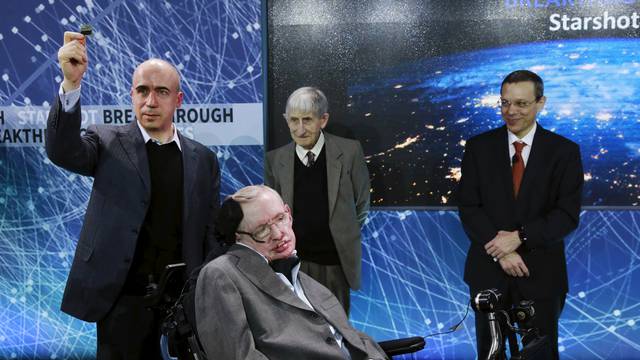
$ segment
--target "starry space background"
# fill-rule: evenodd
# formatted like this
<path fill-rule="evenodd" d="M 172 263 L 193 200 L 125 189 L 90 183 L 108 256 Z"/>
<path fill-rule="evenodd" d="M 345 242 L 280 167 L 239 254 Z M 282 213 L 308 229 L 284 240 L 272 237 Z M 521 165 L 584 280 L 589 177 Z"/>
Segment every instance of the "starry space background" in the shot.
<path fill-rule="evenodd" d="M 466 139 L 502 124 L 497 105 L 500 84 L 505 75 L 516 69 L 532 69 L 545 80 L 546 107 L 539 117 L 540 125 L 580 144 L 586 179 L 580 227 L 565 239 L 570 288 L 560 323 L 559 351 L 563 359 L 640 359 L 639 304 L 640 215 L 637 210 L 639 198 L 638 168 L 640 68 L 638 29 L 595 31 L 550 31 L 549 15 L 556 13 L 572 17 L 633 15 L 640 7 L 637 1 L 458 0 L 454 1 L 325 1 L 285 0 L 268 2 L 267 94 L 267 150 L 291 141 L 282 115 L 288 95 L 299 86 L 318 86 L 328 96 L 330 117 L 327 131 L 361 141 L 372 180 L 372 208 L 363 231 L 363 283 L 361 291 L 352 292 L 352 321 L 378 340 L 446 332 L 463 317 L 469 300 L 468 288 L 461 278 L 469 242 L 461 227 L 453 196 Z M 469 315 L 455 333 L 428 336 L 426 349 L 406 359 L 470 359 L 476 357 L 473 314 Z"/>
<path fill-rule="evenodd" d="M 91 70 L 84 79 L 83 104 L 129 107 L 129 77 L 136 63 L 152 55 L 167 58 L 180 66 L 189 104 L 265 104 L 266 141 L 268 149 L 290 141 L 281 116 L 288 93 L 298 86 L 316 84 L 328 93 L 331 109 L 330 131 L 362 140 L 374 180 L 374 206 L 363 228 L 362 289 L 352 292 L 351 323 L 379 340 L 445 332 L 463 318 L 470 294 L 461 278 L 468 242 L 449 200 L 465 138 L 501 123 L 494 105 L 499 81 L 511 67 L 528 67 L 540 72 L 547 81 L 548 108 L 541 118 L 542 125 L 580 142 L 585 164 L 590 164 L 590 192 L 585 192 L 585 205 L 626 204 L 626 209 L 591 207 L 581 213 L 581 226 L 565 240 L 571 290 L 560 322 L 560 349 L 563 359 L 640 359 L 640 215 L 635 211 L 638 113 L 637 32 L 549 33 L 547 17 L 551 10 L 574 15 L 597 14 L 606 9 L 619 14 L 637 10 L 639 4 L 626 0 L 593 0 L 587 8 L 505 8 L 505 1 L 418 1 L 196 0 L 161 1 L 143 0 L 9 0 L 4 8 L 0 32 L 0 108 L 9 113 L 48 107 L 61 79 L 55 56 L 64 30 L 75 30 L 81 22 L 90 22 L 97 31 L 90 48 Z M 60 302 L 93 181 L 51 165 L 41 145 L 0 146 L 0 359 L 88 359 L 95 353 L 95 324 L 79 321 L 59 311 Z M 210 145 L 220 160 L 223 196 L 243 186 L 262 182 L 264 148 L 260 145 Z M 476 357 L 472 312 L 454 333 L 427 337 L 427 348 L 406 359 L 470 359 Z M 24 126 L 6 118 L 0 129 Z M 426 180 L 430 181 L 427 191 L 416 188 Z M 401 172 L 414 167 L 405 179 Z"/>
<path fill-rule="evenodd" d="M 372 181 L 372 205 L 382 208 L 424 208 L 456 205 L 454 197 L 465 141 L 472 136 L 502 125 L 497 105 L 501 80 L 512 70 L 529 69 L 539 74 L 545 82 L 547 105 L 538 118 L 541 125 L 580 144 L 585 172 L 584 206 L 601 207 L 635 207 L 640 201 L 640 187 L 637 176 L 640 164 L 639 103 L 636 96 L 640 91 L 640 42 L 637 29 L 590 31 L 550 31 L 549 15 L 555 13 L 571 16 L 630 15 L 639 8 L 635 2 L 592 1 L 580 6 L 579 2 L 515 1 L 404 1 L 391 4 L 375 1 L 361 3 L 335 2 L 318 5 L 293 0 L 276 2 L 270 9 L 269 54 L 269 117 L 267 149 L 275 148 L 290 140 L 281 115 L 288 93 L 299 86 L 314 85 L 324 89 L 330 101 L 329 132 L 361 140 L 367 158 Z"/>

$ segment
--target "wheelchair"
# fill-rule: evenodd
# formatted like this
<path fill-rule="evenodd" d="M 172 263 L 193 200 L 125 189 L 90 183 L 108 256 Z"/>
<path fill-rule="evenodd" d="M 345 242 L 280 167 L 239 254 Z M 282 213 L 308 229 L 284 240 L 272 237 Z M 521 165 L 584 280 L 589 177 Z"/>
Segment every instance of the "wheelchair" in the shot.
<path fill-rule="evenodd" d="M 158 283 L 148 287 L 144 305 L 162 314 L 163 320 L 161 327 L 160 347 L 163 360 L 207 360 L 206 355 L 196 333 L 195 308 L 195 291 L 197 278 L 200 268 L 196 269 L 184 282 L 186 265 L 185 263 L 167 265 Z M 412 337 L 394 340 L 384 341 L 378 343 L 389 358 L 397 355 L 413 353 L 422 350 L 425 346 L 425 341 L 423 337 Z"/>
<path fill-rule="evenodd" d="M 548 359 L 552 357 L 547 336 L 540 334 L 539 330 L 531 325 L 535 314 L 534 302 L 529 300 L 523 300 L 518 304 L 507 310 L 499 310 L 498 305 L 502 296 L 498 289 L 489 289 L 478 292 L 473 300 L 473 305 L 477 311 L 486 313 L 491 337 L 491 345 L 486 360 L 501 360 L 506 359 L 504 341 L 508 342 L 511 360 L 521 360 Z M 521 336 L 522 347 L 519 346 L 517 335 Z"/>

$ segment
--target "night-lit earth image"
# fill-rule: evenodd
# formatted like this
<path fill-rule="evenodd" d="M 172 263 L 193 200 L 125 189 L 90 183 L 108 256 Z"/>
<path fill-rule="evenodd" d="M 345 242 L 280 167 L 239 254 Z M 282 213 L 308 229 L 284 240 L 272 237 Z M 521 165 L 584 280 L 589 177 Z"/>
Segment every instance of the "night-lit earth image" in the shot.
<path fill-rule="evenodd" d="M 640 39 L 589 39 L 585 40 L 567 40 L 522 44 L 455 54 L 421 60 L 380 71 L 362 74 L 352 80 L 348 90 L 351 119 L 365 150 L 372 181 L 372 206 L 454 206 L 454 191 L 460 175 L 460 166 L 466 139 L 502 124 L 497 105 L 501 81 L 509 72 L 519 69 L 529 69 L 539 74 L 545 82 L 546 107 L 539 116 L 539 124 L 576 142 L 581 146 L 585 178 L 583 204 L 589 206 L 636 206 L 640 201 L 640 185 L 637 177 L 640 164 Z"/>

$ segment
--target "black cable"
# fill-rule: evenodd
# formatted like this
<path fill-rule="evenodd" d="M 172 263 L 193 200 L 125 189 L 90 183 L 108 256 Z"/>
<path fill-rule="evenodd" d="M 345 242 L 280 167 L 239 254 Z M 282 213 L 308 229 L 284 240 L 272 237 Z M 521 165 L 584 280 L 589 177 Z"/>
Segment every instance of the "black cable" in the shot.
<path fill-rule="evenodd" d="M 471 303 L 470 301 L 467 305 L 466 311 L 463 317 L 458 323 L 451 327 L 446 331 L 429 334 L 423 337 L 425 339 L 429 337 L 440 335 L 443 335 L 447 334 L 452 333 L 458 330 L 468 315 L 470 307 L 471 307 Z"/>

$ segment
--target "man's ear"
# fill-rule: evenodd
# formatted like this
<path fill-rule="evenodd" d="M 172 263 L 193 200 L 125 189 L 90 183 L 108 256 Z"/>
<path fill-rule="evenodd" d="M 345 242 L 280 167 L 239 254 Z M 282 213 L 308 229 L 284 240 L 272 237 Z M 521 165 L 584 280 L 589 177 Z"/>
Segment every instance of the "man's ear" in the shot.
<path fill-rule="evenodd" d="M 180 91 L 179 93 L 178 91 L 177 97 L 176 108 L 180 108 L 182 104 L 184 95 L 184 93 Z"/>
<path fill-rule="evenodd" d="M 321 123 L 320 122 L 321 128 L 322 129 L 324 129 L 326 126 L 328 122 L 329 118 L 329 113 L 324 113 L 321 117 L 320 119 Z"/>
<path fill-rule="evenodd" d="M 544 96 L 542 96 L 538 101 L 536 104 L 536 108 L 537 112 L 541 112 L 544 107 L 546 103 L 546 97 Z"/>

